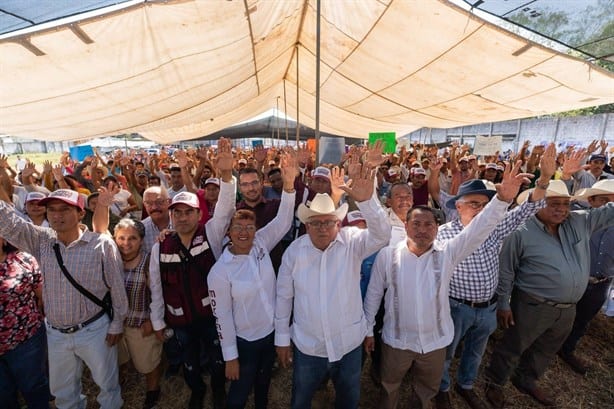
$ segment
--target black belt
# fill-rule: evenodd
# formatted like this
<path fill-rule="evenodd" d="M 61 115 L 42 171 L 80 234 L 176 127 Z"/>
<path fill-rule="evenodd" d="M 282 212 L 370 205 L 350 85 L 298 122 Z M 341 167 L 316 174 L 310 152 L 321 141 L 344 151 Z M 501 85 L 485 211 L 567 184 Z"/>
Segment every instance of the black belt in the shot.
<path fill-rule="evenodd" d="M 82 323 L 69 327 L 59 328 L 52 325 L 50 327 L 62 333 L 67 334 L 71 334 L 81 329 L 94 322 L 100 318 L 105 314 L 105 310 L 102 310 L 94 316 Z"/>
<path fill-rule="evenodd" d="M 484 308 L 488 307 L 492 305 L 496 302 L 498 298 L 498 294 L 494 294 L 492 298 L 488 301 L 478 302 L 461 299 L 453 297 L 448 297 L 456 301 L 469 306 L 473 308 Z"/>

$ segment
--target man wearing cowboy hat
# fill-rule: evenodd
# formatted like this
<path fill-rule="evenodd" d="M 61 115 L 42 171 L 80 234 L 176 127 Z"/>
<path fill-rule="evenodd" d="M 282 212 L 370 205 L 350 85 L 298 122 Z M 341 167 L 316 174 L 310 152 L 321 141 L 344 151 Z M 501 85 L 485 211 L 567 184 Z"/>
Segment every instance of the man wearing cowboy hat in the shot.
<path fill-rule="evenodd" d="M 373 196 L 375 175 L 372 166 L 364 165 L 362 170 L 352 183 L 351 188 L 341 187 L 356 202 L 367 223 L 367 229 L 339 229 L 349 207 L 345 203 L 336 209 L 330 196 L 326 194 L 317 194 L 308 206 L 300 204 L 296 215 L 305 224 L 307 233 L 293 242 L 283 256 L 277 283 L 277 298 L 275 312 L 275 343 L 281 365 L 287 367 L 290 362 L 294 362 L 291 408 L 309 408 L 315 392 L 327 376 L 332 379 L 336 392 L 336 407 L 357 408 L 360 396 L 361 346 L 367 331 L 360 290 L 360 270 L 362 260 L 386 245 L 389 241 L 391 228 L 377 198 Z M 291 358 L 291 340 L 294 345 L 293 358 Z M 289 322 L 292 313 L 293 317 L 292 327 Z"/>
<path fill-rule="evenodd" d="M 575 306 L 582 296 L 587 286 L 590 268 L 590 238 L 592 233 L 614 224 L 614 204 L 610 203 L 598 209 L 570 212 L 570 196 L 564 181 L 551 181 L 546 193 L 546 206 L 508 237 L 504 242 L 500 255 L 500 272 L 498 288 L 498 322 L 506 329 L 502 339 L 495 348 L 486 375 L 488 379 L 486 397 L 495 408 L 503 407 L 505 401 L 502 387 L 510 377 L 516 388 L 546 406 L 556 406 L 555 402 L 549 393 L 537 386 L 537 381 L 543 374 L 570 332 L 575 316 Z M 563 167 L 563 174 L 571 174 L 581 167 L 583 155 L 576 151 L 568 157 Z M 518 202 L 522 202 L 532 190 L 519 194 Z"/>
<path fill-rule="evenodd" d="M 504 239 L 529 218 L 545 205 L 545 194 L 550 180 L 556 169 L 556 149 L 554 144 L 550 144 L 541 159 L 540 164 L 541 174 L 536 184 L 539 188 L 535 190 L 529 199 L 508 213 L 479 248 L 455 267 L 450 286 L 449 299 L 451 316 L 454 323 L 454 337 L 452 343 L 446 348 L 446 358 L 442 380 L 436 400 L 437 409 L 451 408 L 449 394 L 452 384 L 450 373 L 450 365 L 456 351 L 460 346 L 461 355 L 454 386 L 455 391 L 474 409 L 480 409 L 486 407 L 473 388 L 489 337 L 497 328 L 496 305 L 497 297 L 496 293 L 499 271 L 499 250 Z M 448 199 L 445 207 L 455 209 L 459 217 L 441 227 L 436 238 L 441 241 L 452 239 L 473 223 L 474 218 L 478 215 L 496 192 L 490 188 L 491 183 L 485 180 L 473 179 L 461 185 L 457 196 Z"/>
<path fill-rule="evenodd" d="M 588 371 L 587 364 L 575 356 L 574 352 L 577 344 L 584 334 L 589 323 L 599 311 L 607 298 L 607 292 L 614 275 L 614 256 L 611 251 L 614 247 L 614 226 L 595 231 L 590 240 L 590 253 L 591 257 L 589 283 L 583 295 L 576 305 L 576 315 L 571 332 L 563 344 L 558 355 L 576 372 L 583 375 Z M 574 199 L 588 202 L 591 208 L 599 208 L 610 202 L 614 202 L 614 179 L 600 181 L 594 184 L 592 188 L 585 188 L 578 192 Z"/>

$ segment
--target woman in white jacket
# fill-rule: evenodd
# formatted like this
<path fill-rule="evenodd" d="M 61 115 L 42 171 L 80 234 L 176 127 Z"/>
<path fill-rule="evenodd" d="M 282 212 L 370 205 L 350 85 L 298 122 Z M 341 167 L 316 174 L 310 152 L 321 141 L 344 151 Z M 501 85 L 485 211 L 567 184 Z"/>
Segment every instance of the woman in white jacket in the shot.
<path fill-rule="evenodd" d="M 230 243 L 211 270 L 207 279 L 213 311 L 217 319 L 219 337 L 226 366 L 225 370 L 226 376 L 231 382 L 226 408 L 243 408 L 253 386 L 254 390 L 255 408 L 267 408 L 271 372 L 275 357 L 274 337 L 275 275 L 269 253 L 289 230 L 293 222 L 295 201 L 294 181 L 298 171 L 295 154 L 291 149 L 282 154 L 281 167 L 283 182 L 283 191 L 280 206 L 276 217 L 258 231 L 256 227 L 256 216 L 251 210 L 238 210 L 231 220 L 229 228 Z"/>

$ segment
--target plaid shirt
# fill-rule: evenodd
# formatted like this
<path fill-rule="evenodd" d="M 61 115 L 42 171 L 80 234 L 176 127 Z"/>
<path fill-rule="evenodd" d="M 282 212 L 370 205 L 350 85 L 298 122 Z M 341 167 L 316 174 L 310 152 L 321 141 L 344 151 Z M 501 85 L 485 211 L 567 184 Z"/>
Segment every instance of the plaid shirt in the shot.
<path fill-rule="evenodd" d="M 475 251 L 455 268 L 450 286 L 449 296 L 455 298 L 476 302 L 481 302 L 489 300 L 493 297 L 498 284 L 499 268 L 499 254 L 503 240 L 540 209 L 545 207 L 545 199 L 534 202 L 526 201 L 519 206 L 508 212 L 504 219 L 500 222 L 486 241 Z M 463 226 L 460 220 L 455 220 L 440 227 L 437 237 L 438 240 L 445 240 L 453 238 L 463 230 Z"/>
<path fill-rule="evenodd" d="M 123 280 L 123 264 L 116 246 L 110 236 L 90 232 L 85 227 L 80 237 L 67 246 L 57 240 L 57 234 L 53 229 L 36 226 L 22 219 L 9 204 L 0 200 L 0 236 L 4 238 L 18 248 L 31 254 L 37 259 L 44 277 L 43 288 L 43 297 L 47 322 L 56 327 L 68 327 L 82 323 L 97 314 L 102 309 L 82 294 L 67 280 L 59 266 L 53 249 L 54 243 L 59 243 L 62 257 L 66 268 L 76 281 L 101 300 L 110 288 L 114 313 L 114 318 L 109 328 L 109 334 L 120 334 L 123 330 L 123 321 L 127 313 L 128 303 Z"/>

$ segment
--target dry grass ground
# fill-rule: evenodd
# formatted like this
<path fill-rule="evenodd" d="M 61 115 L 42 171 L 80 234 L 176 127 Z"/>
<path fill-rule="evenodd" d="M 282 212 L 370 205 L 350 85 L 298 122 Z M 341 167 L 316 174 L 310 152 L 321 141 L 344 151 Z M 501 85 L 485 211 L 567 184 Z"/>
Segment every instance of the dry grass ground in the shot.
<path fill-rule="evenodd" d="M 591 363 L 592 370 L 584 377 L 575 374 L 557 358 L 547 372 L 540 384 L 556 394 L 559 406 L 564 409 L 586 409 L 590 408 L 603 409 L 614 408 L 614 319 L 608 319 L 600 314 L 591 324 L 588 332 L 579 346 L 578 355 Z M 189 397 L 189 390 L 185 385 L 181 377 L 175 377 L 163 381 L 161 401 L 159 407 L 165 409 L 186 408 Z M 271 387 L 269 408 L 274 409 L 288 408 L 290 404 L 292 374 L 291 369 L 278 371 L 274 376 Z M 122 381 L 122 390 L 126 409 L 140 409 L 144 398 L 143 379 L 134 370 L 128 370 Z M 360 408 L 379 408 L 379 392 L 368 376 L 370 363 L 367 362 L 363 371 Z M 542 408 L 537 403 L 508 384 L 504 390 L 509 401 L 508 407 L 515 409 Z M 333 408 L 334 391 L 330 384 L 327 389 L 317 393 L 313 408 L 318 409 Z M 84 384 L 89 400 L 88 408 L 97 408 L 99 404 L 95 403 L 96 387 L 88 378 Z M 400 408 L 411 408 L 411 395 L 407 378 L 402 388 Z M 458 396 L 452 393 L 453 406 L 458 409 L 469 408 Z M 485 360 L 487 364 L 495 341 L 491 338 Z M 476 390 L 483 398 L 482 379 L 480 379 Z M 208 393 L 205 408 L 212 408 Z M 501 336 L 498 331 L 493 337 Z M 253 408 L 251 403 L 246 407 Z"/>

